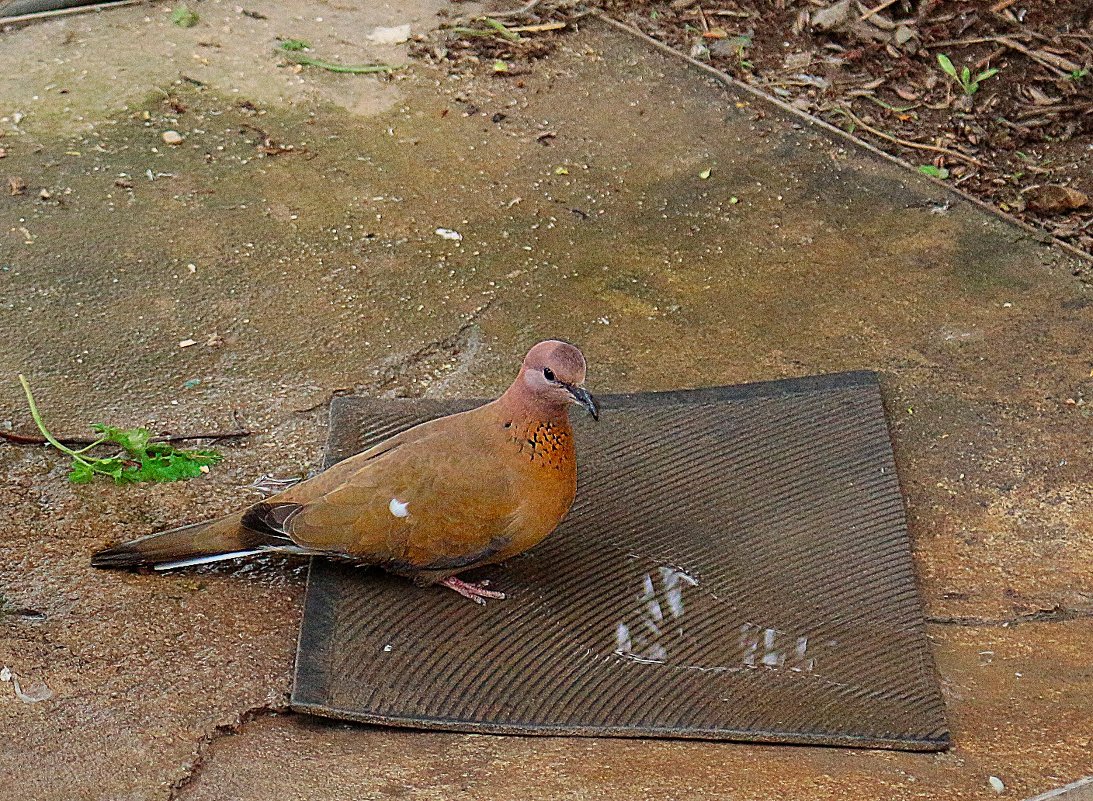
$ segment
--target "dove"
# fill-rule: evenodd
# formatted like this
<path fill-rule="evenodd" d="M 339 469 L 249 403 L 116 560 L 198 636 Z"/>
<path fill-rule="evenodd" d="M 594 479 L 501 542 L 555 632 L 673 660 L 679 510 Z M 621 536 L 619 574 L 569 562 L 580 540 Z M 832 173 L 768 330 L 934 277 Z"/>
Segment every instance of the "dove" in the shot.
<path fill-rule="evenodd" d="M 598 404 L 585 388 L 586 360 L 578 347 L 558 339 L 537 343 L 527 354 L 513 383 L 499 398 L 474 409 L 419 424 L 337 464 L 322 473 L 247 508 L 217 519 L 158 532 L 93 554 L 93 567 L 170 569 L 265 553 L 329 557 L 378 567 L 423 585 L 441 584 L 478 603 L 505 594 L 458 578 L 460 572 L 503 561 L 534 547 L 557 527 L 569 510 L 576 494 L 576 456 L 568 408 L 576 403 L 598 420 Z"/>

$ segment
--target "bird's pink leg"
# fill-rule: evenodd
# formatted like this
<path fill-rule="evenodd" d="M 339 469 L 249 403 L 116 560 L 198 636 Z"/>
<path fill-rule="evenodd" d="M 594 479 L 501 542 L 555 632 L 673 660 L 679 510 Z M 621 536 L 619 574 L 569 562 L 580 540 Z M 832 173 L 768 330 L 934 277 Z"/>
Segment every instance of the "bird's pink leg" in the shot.
<path fill-rule="evenodd" d="M 439 582 L 440 585 L 449 588 L 480 605 L 484 605 L 487 598 L 498 599 L 505 599 L 505 593 L 486 589 L 490 581 L 484 581 L 477 583 L 466 582 L 453 576 Z"/>

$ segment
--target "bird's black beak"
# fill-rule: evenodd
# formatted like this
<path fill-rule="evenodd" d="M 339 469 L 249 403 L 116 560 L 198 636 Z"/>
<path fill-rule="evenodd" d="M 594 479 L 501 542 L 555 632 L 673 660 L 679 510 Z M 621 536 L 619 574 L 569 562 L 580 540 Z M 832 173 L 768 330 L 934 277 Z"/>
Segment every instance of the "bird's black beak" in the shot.
<path fill-rule="evenodd" d="M 594 420 L 599 420 L 599 408 L 597 403 L 593 397 L 587 390 L 580 386 L 566 384 L 565 386 L 577 403 L 587 410 Z"/>

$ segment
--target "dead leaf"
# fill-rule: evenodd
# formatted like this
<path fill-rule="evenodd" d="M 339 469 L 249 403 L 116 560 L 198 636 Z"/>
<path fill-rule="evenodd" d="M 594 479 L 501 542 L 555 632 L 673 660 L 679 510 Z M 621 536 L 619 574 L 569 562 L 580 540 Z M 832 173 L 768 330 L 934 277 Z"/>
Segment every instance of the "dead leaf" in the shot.
<path fill-rule="evenodd" d="M 792 26 L 792 33 L 795 35 L 799 35 L 804 31 L 810 27 L 810 14 L 807 9 L 803 9 L 798 14 Z"/>
<path fill-rule="evenodd" d="M 907 25 L 901 24 L 895 30 L 893 35 L 895 43 L 900 46 L 902 46 L 906 44 L 917 35 L 914 29 Z"/>
<path fill-rule="evenodd" d="M 399 44 L 408 41 L 411 35 L 411 25 L 407 23 L 402 25 L 391 27 L 377 27 L 364 37 L 374 44 L 389 45 Z"/>
<path fill-rule="evenodd" d="M 1071 187 L 1051 184 L 1047 184 L 1030 189 L 1026 194 L 1029 208 L 1045 214 L 1057 214 L 1069 212 L 1086 206 L 1089 202 L 1088 196 L 1084 193 Z"/>
<path fill-rule="evenodd" d="M 16 697 L 21 701 L 25 703 L 34 703 L 48 700 L 53 697 L 54 693 L 44 682 L 37 681 L 25 687 L 21 683 L 17 675 L 13 673 L 11 677 Z"/>
<path fill-rule="evenodd" d="M 839 0 L 839 2 L 811 14 L 811 25 L 814 29 L 824 31 L 833 30 L 846 23 L 850 16 L 851 0 Z"/>
<path fill-rule="evenodd" d="M 795 52 L 787 55 L 784 60 L 784 65 L 787 70 L 799 71 L 808 67 L 812 60 L 812 54 L 807 52 Z"/>
<path fill-rule="evenodd" d="M 29 704 L 47 700 L 53 697 L 54 693 L 44 682 L 36 681 L 25 687 L 21 682 L 18 675 L 5 665 L 0 671 L 0 682 L 9 682 L 13 685 L 14 693 L 19 700 Z"/>
<path fill-rule="evenodd" d="M 739 35 L 734 37 L 714 41 L 709 47 L 710 54 L 720 57 L 732 59 L 742 58 L 746 50 L 750 45 L 752 40 L 750 35 Z"/>
<path fill-rule="evenodd" d="M 9 190 L 11 196 L 17 196 L 25 194 L 27 189 L 27 185 L 21 177 L 15 176 L 10 176 L 8 179 Z"/>
<path fill-rule="evenodd" d="M 826 90 L 830 85 L 829 81 L 821 77 L 804 73 L 800 73 L 790 76 L 795 80 L 808 85 L 814 86 L 822 90 Z"/>

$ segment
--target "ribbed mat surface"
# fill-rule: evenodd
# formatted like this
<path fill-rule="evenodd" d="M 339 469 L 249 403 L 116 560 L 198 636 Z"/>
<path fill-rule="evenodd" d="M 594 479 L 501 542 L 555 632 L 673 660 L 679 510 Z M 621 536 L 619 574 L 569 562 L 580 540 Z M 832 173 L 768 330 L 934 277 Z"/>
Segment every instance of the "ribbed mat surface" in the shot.
<path fill-rule="evenodd" d="M 443 588 L 420 589 L 377 571 L 316 560 L 311 566 L 292 706 L 315 714 L 383 724 L 487 732 L 707 738 L 937 750 L 949 745 L 944 711 L 917 594 L 903 506 L 878 385 L 872 373 L 849 373 L 733 387 L 605 397 L 599 424 L 575 413 L 580 485 L 571 515 L 547 541 L 508 564 L 469 575 L 491 578 L 510 598 L 480 607 Z M 332 404 L 328 465 L 417 422 L 474 405 L 470 403 L 339 398 Z"/>

